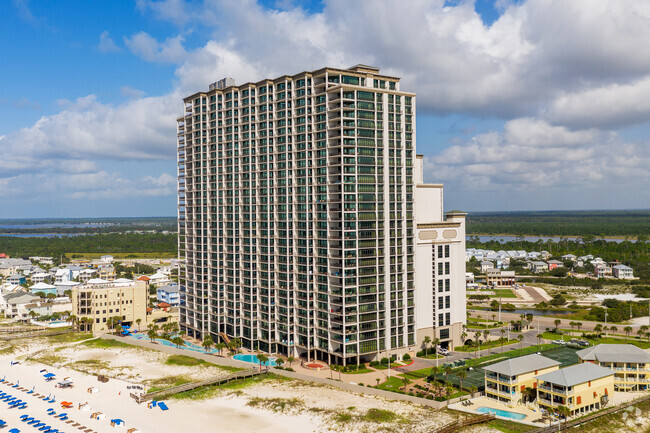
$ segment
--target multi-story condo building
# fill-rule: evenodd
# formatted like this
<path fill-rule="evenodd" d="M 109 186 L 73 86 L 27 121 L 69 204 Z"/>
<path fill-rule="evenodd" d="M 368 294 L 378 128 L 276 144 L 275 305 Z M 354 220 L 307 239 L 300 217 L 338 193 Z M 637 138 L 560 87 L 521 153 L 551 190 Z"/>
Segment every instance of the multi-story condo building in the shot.
<path fill-rule="evenodd" d="M 196 93 L 184 99 L 185 114 L 178 118 L 179 254 L 184 263 L 180 273 L 181 294 L 180 325 L 190 336 L 201 338 L 207 334 L 227 340 L 237 337 L 250 349 L 346 364 L 415 351 L 419 342 L 416 325 L 415 240 L 415 94 L 402 91 L 398 78 L 381 75 L 376 68 L 359 65 L 348 69 L 328 68 L 239 85 L 229 78 L 210 85 L 208 91 Z M 426 288 L 431 296 L 432 281 Z"/>
<path fill-rule="evenodd" d="M 575 365 L 540 375 L 535 378 L 537 383 L 537 401 L 539 406 L 549 409 L 554 409 L 560 406 L 565 406 L 570 410 L 572 415 L 600 409 L 609 402 L 609 395 L 613 392 L 614 380 L 614 371 L 591 363 Z"/>
<path fill-rule="evenodd" d="M 91 279 L 85 284 L 72 287 L 72 313 L 77 319 L 88 318 L 92 319 L 92 333 L 101 333 L 109 331 L 108 324 L 108 319 L 112 317 L 120 317 L 124 325 L 133 325 L 139 321 L 146 323 L 146 309 L 148 305 L 148 291 L 145 283 L 137 281 L 118 281 L 112 282 L 96 279 Z"/>
<path fill-rule="evenodd" d="M 535 376 L 555 371 L 559 368 L 560 362 L 555 361 L 540 355 L 534 354 L 524 356 L 510 359 L 503 361 L 484 367 L 485 373 L 485 393 L 486 397 L 498 400 L 510 405 L 515 404 L 522 400 L 526 388 L 535 388 L 537 384 Z"/>
<path fill-rule="evenodd" d="M 580 362 L 584 363 L 588 362 L 605 367 L 609 368 L 615 372 L 614 383 L 614 391 L 646 391 L 650 382 L 650 354 L 636 346 L 632 345 L 612 344 L 600 344 L 595 346 L 584 349 L 577 352 Z"/>

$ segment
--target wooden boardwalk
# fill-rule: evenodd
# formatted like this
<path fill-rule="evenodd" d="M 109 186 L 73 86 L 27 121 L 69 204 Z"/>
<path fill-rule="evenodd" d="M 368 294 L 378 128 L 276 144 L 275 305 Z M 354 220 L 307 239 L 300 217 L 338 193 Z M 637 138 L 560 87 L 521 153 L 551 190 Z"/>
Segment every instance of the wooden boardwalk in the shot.
<path fill-rule="evenodd" d="M 490 421 L 496 419 L 495 415 L 486 414 L 484 415 L 475 416 L 459 421 L 455 421 L 445 425 L 440 428 L 435 430 L 434 433 L 451 433 L 461 428 L 476 424 Z"/>
<path fill-rule="evenodd" d="M 140 403 L 166 396 L 188 391 L 201 387 L 208 386 L 218 386 L 231 381 L 249 378 L 263 374 L 267 374 L 268 370 L 264 370 L 260 371 L 255 369 L 248 369 L 230 374 L 224 377 L 214 378 L 208 379 L 201 381 L 187 383 L 146 394 L 138 395 L 133 393 L 129 394 L 139 403 Z"/>

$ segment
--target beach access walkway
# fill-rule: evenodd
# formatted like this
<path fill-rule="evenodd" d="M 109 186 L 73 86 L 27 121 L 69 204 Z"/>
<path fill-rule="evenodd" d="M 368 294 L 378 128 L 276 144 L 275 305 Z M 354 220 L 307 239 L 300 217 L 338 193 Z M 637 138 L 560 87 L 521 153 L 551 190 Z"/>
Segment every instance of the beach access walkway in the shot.
<path fill-rule="evenodd" d="M 131 397 L 135 399 L 137 403 L 141 403 L 161 397 L 188 391 L 206 386 L 218 386 L 231 381 L 249 378 L 263 374 L 267 374 L 268 370 L 248 369 L 247 370 L 239 371 L 233 373 L 225 377 L 214 378 L 183 384 L 153 392 L 144 394 L 138 394 L 130 393 Z"/>

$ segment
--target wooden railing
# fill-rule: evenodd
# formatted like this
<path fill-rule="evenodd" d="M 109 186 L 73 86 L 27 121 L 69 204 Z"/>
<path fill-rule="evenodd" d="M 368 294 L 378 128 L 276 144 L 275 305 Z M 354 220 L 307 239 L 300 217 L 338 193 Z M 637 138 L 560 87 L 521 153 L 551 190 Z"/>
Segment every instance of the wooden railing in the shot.
<path fill-rule="evenodd" d="M 488 414 L 467 418 L 463 420 L 459 421 L 455 421 L 445 425 L 438 429 L 433 432 L 435 433 L 450 433 L 455 431 L 461 428 L 476 424 L 490 421 L 496 419 L 495 415 Z"/>
<path fill-rule="evenodd" d="M 153 400 L 158 398 L 192 390 L 200 387 L 209 386 L 218 386 L 231 381 L 236 380 L 244 379 L 267 373 L 267 370 L 258 371 L 260 370 L 249 369 L 233 373 L 223 377 L 207 379 L 202 381 L 192 382 L 175 386 L 161 390 L 156 391 L 149 393 L 138 395 L 131 393 L 130 395 L 139 403 L 145 402 L 149 400 Z"/>

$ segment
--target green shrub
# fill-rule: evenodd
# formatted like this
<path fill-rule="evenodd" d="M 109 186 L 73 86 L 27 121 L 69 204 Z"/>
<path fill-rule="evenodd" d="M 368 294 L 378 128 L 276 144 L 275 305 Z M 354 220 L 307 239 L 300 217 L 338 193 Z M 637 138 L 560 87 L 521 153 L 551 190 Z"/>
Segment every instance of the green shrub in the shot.
<path fill-rule="evenodd" d="M 403 360 L 406 361 L 410 361 L 411 359 L 410 355 L 409 354 L 405 354 L 403 357 Z"/>

